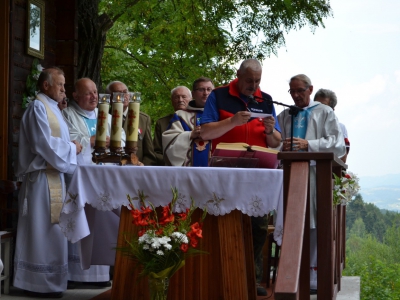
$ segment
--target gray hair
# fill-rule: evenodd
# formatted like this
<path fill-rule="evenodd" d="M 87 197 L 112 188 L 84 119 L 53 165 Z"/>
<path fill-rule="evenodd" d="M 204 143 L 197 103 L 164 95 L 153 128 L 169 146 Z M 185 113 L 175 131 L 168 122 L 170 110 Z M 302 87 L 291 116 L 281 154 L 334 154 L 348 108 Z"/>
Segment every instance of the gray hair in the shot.
<path fill-rule="evenodd" d="M 307 85 L 307 87 L 312 86 L 312 83 L 309 77 L 304 74 L 300 74 L 293 76 L 290 80 L 291 83 L 293 80 L 297 80 L 301 81 Z"/>
<path fill-rule="evenodd" d="M 319 101 L 316 99 L 321 98 L 328 98 L 329 100 L 329 105 L 333 110 L 337 104 L 337 98 L 336 94 L 332 91 L 328 89 L 319 89 L 316 93 L 314 97 L 314 101 Z"/>
<path fill-rule="evenodd" d="M 190 97 L 191 97 L 191 92 L 189 88 L 185 86 L 178 86 L 176 87 L 171 90 L 171 97 L 172 97 L 174 93 L 177 89 L 182 88 L 186 89 Z"/>
<path fill-rule="evenodd" d="M 47 81 L 50 86 L 54 85 L 53 84 L 53 74 L 61 75 L 65 76 L 63 70 L 57 67 L 53 67 L 47 68 L 43 70 L 42 71 L 39 76 L 38 80 L 37 85 L 42 92 L 42 88 L 45 81 Z"/>
<path fill-rule="evenodd" d="M 120 81 L 114 81 L 110 82 L 106 87 L 105 92 L 107 94 L 111 94 L 111 92 L 110 88 L 113 84 L 118 83 L 124 84 L 126 87 L 126 84 Z"/>
<path fill-rule="evenodd" d="M 244 72 L 248 68 L 254 71 L 262 71 L 262 67 L 260 63 L 257 59 L 245 59 L 241 64 L 238 71 L 240 73 Z"/>

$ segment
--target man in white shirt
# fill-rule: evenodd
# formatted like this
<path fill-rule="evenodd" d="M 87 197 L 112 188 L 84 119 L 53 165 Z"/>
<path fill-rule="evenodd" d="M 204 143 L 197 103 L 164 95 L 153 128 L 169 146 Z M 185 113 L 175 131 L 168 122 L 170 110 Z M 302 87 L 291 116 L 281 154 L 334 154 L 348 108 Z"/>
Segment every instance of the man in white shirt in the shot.
<path fill-rule="evenodd" d="M 92 154 L 96 139 L 98 94 L 96 85 L 90 78 L 81 78 L 75 84 L 75 91 L 73 95 L 74 100 L 70 101 L 69 106 L 62 111 L 68 125 L 70 132 L 70 138 L 79 141 L 82 145 L 82 154 L 78 156 L 78 165 L 92 164 Z M 92 265 L 89 269 L 83 271 L 81 266 L 79 248 L 77 244 L 69 243 L 69 262 L 68 277 L 69 281 L 68 288 L 75 288 L 75 282 L 83 282 L 102 287 L 106 287 L 111 286 L 109 275 L 109 266 Z M 114 234 L 117 234 L 118 230 L 119 219 L 117 215 L 111 211 L 103 212 L 92 211 L 96 216 L 95 220 L 100 219 L 95 230 L 100 233 L 99 226 L 105 223 L 109 226 L 114 225 L 116 229 Z M 106 141 L 106 148 L 110 144 L 111 115 L 108 115 L 108 121 Z M 122 132 L 122 146 L 124 146 L 125 140 L 125 132 Z"/>
<path fill-rule="evenodd" d="M 318 152 L 324 151 L 328 152 L 332 152 L 339 157 L 345 154 L 344 138 L 338 121 L 333 111 L 330 107 L 323 105 L 319 102 L 314 102 L 310 97 L 313 91 L 313 86 L 309 77 L 303 74 L 300 74 L 292 77 L 289 84 L 290 88 L 288 92 L 291 96 L 296 106 L 304 109 L 297 114 L 294 119 L 293 134 L 293 148 L 291 148 L 291 116 L 289 113 L 289 108 L 281 112 L 278 116 L 281 132 L 283 142 L 282 151 L 295 151 Z M 317 234 L 316 221 L 316 169 L 315 165 L 310 167 L 310 279 L 310 286 L 312 294 L 316 293 L 317 287 L 317 244 L 316 238 Z"/>
<path fill-rule="evenodd" d="M 337 98 L 336 94 L 332 91 L 327 89 L 319 89 L 315 95 L 314 97 L 314 101 L 317 101 L 330 107 L 334 110 L 335 110 L 335 106 L 337 105 Z M 339 122 L 344 138 L 346 147 L 346 153 L 345 155 L 341 157 L 341 160 L 346 163 L 348 152 L 349 154 L 350 147 L 350 143 L 348 137 L 347 129 L 344 124 Z"/>
<path fill-rule="evenodd" d="M 16 176 L 24 177 L 19 194 L 19 205 L 20 209 L 17 230 L 17 237 L 14 264 L 14 286 L 25 290 L 30 297 L 61 298 L 67 287 L 68 265 L 68 251 L 67 240 L 57 223 L 65 196 L 65 189 L 64 174 L 72 174 L 75 170 L 77 163 L 77 155 L 81 152 L 82 146 L 76 141 L 70 141 L 68 128 L 57 105 L 61 101 L 65 98 L 65 80 L 63 70 L 54 67 L 44 70 L 40 75 L 38 81 L 40 92 L 35 100 L 28 107 L 23 116 L 20 128 L 18 162 Z"/>

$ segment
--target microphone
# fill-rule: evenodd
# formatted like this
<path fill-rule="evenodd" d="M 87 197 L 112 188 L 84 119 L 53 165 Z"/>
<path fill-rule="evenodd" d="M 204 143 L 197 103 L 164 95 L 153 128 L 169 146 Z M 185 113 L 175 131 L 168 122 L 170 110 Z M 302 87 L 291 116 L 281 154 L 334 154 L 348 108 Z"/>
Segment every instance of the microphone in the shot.
<path fill-rule="evenodd" d="M 248 101 L 252 103 L 258 104 L 258 103 L 253 95 L 249 95 L 251 96 L 248 96 Z"/>

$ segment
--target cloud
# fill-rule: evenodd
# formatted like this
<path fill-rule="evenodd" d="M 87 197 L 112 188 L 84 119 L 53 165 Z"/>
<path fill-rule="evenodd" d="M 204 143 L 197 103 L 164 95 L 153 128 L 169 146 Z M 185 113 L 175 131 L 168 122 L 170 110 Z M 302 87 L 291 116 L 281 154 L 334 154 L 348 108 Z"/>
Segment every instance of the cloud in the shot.
<path fill-rule="evenodd" d="M 335 91 L 338 97 L 338 106 L 346 106 L 348 109 L 362 105 L 363 106 L 367 105 L 373 102 L 373 98 L 377 96 L 382 95 L 388 86 L 389 76 L 385 75 L 377 74 L 368 80 L 368 81 L 356 83 L 347 83 L 344 87 L 339 89 Z"/>
<path fill-rule="evenodd" d="M 396 70 L 394 73 L 396 79 L 396 83 L 400 83 L 400 70 Z"/>

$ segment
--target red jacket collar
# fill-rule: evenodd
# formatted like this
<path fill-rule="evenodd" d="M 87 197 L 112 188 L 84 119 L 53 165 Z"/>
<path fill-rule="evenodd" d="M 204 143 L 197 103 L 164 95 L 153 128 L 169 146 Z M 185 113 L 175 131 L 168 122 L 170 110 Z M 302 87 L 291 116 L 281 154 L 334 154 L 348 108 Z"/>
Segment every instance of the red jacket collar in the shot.
<path fill-rule="evenodd" d="M 237 87 L 238 78 L 235 79 L 229 83 L 229 94 L 233 95 L 231 96 L 235 96 L 239 98 L 240 98 L 240 93 Z M 259 88 L 253 93 L 253 97 L 254 95 L 257 102 L 261 102 L 264 101 L 259 98 L 262 98 L 261 90 Z"/>

